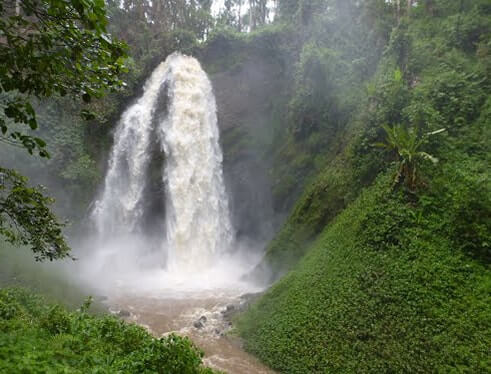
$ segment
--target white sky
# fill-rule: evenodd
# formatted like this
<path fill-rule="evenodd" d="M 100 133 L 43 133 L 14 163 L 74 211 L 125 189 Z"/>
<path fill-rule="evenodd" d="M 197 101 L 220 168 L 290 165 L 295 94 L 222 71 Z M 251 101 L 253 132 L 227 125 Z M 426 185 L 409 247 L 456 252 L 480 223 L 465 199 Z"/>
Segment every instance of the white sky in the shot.
<path fill-rule="evenodd" d="M 224 0 L 213 0 L 212 9 L 212 14 L 216 15 L 219 11 L 220 9 L 223 5 Z"/>

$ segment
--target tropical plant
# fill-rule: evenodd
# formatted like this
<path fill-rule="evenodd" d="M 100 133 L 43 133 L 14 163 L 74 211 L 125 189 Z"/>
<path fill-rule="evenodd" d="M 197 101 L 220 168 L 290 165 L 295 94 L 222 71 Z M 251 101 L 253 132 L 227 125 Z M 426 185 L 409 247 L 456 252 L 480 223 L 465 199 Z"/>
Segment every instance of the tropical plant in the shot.
<path fill-rule="evenodd" d="M 427 136 L 434 135 L 445 131 L 445 129 L 440 129 L 436 131 L 420 136 L 414 128 L 407 128 L 403 125 L 397 124 L 392 127 L 386 124 L 382 126 L 386 134 L 386 139 L 384 143 L 376 143 L 375 146 L 383 148 L 396 153 L 399 161 L 398 170 L 394 180 L 394 184 L 399 184 L 402 180 L 410 190 L 413 190 L 420 184 L 421 180 L 419 171 L 421 162 L 426 160 L 431 161 L 434 165 L 438 162 L 437 158 L 420 149 L 426 141 Z"/>

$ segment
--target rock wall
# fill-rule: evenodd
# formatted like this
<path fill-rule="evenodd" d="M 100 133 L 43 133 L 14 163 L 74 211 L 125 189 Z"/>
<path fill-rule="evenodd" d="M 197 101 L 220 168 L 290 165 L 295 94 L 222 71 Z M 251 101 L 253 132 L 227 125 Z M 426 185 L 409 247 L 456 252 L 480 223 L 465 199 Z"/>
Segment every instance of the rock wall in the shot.
<path fill-rule="evenodd" d="M 217 103 L 218 123 L 221 133 L 221 140 L 224 157 L 224 173 L 230 200 L 233 223 L 239 239 L 243 239 L 264 242 L 270 239 L 275 229 L 276 219 L 272 203 L 270 171 L 272 164 L 269 149 L 273 139 L 273 130 L 271 126 L 271 116 L 274 98 L 281 89 L 281 73 L 274 63 L 254 56 L 246 59 L 229 70 L 211 75 Z"/>

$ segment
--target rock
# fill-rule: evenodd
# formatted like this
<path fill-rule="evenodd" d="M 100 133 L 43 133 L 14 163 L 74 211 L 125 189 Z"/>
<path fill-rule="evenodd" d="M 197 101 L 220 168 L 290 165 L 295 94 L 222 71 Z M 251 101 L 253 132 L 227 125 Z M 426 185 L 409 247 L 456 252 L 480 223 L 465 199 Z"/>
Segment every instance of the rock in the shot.
<path fill-rule="evenodd" d="M 221 311 L 222 315 L 224 319 L 229 319 L 236 313 L 237 309 L 235 305 L 231 304 L 228 304 L 225 309 Z"/>
<path fill-rule="evenodd" d="M 120 317 L 130 317 L 131 315 L 131 313 L 129 311 L 125 310 L 120 310 L 117 315 Z"/>
<path fill-rule="evenodd" d="M 217 328 L 215 328 L 214 333 L 217 335 L 222 335 L 220 330 Z"/>
<path fill-rule="evenodd" d="M 276 231 L 274 226 L 270 227 L 269 223 L 275 221 L 275 214 L 272 192 L 275 181 L 270 175 L 269 171 L 273 165 L 272 158 L 261 157 L 256 150 L 254 142 L 237 142 L 238 139 L 251 137 L 255 139 L 264 136 L 264 124 L 268 122 L 271 117 L 271 97 L 281 90 L 282 78 L 276 65 L 267 58 L 257 56 L 252 61 L 246 60 L 235 66 L 238 68 L 211 75 L 215 94 L 221 143 L 223 151 L 223 173 L 229 196 L 233 226 L 242 228 L 237 234 L 238 239 L 263 238 L 269 239 L 270 233 Z M 247 82 L 246 86 L 241 82 Z M 254 110 L 249 110 L 252 106 Z"/>
<path fill-rule="evenodd" d="M 193 325 L 196 329 L 200 329 L 204 328 L 204 325 L 207 321 L 207 317 L 203 315 L 198 320 L 193 323 Z"/>
<path fill-rule="evenodd" d="M 256 293 L 247 293 L 240 296 L 240 298 L 242 301 L 242 303 L 249 304 L 250 304 L 256 301 L 264 292 L 260 292 Z"/>
<path fill-rule="evenodd" d="M 223 315 L 230 314 L 236 309 L 235 305 L 231 304 L 227 305 L 225 309 L 221 311 L 222 316 Z"/>

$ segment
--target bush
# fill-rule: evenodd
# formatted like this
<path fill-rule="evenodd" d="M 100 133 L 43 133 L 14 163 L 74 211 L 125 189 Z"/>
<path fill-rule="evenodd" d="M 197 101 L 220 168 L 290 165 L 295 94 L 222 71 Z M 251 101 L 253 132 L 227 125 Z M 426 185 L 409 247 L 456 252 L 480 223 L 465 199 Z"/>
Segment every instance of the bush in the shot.
<path fill-rule="evenodd" d="M 188 339 L 174 335 L 159 339 L 153 337 L 141 327 L 128 324 L 112 316 L 95 317 L 87 313 L 88 303 L 77 312 L 70 312 L 58 305 L 49 304 L 46 300 L 23 289 L 11 289 L 0 289 L 0 331 L 8 331 L 8 334 L 0 334 L 0 372 L 11 373 L 25 372 L 30 373 L 64 372 L 75 373 L 169 373 L 182 374 L 213 373 L 213 371 L 202 366 L 203 353 Z"/>
<path fill-rule="evenodd" d="M 40 326 L 48 331 L 49 333 L 54 335 L 64 333 L 68 333 L 70 330 L 70 316 L 62 307 L 58 305 L 54 305 L 48 309 L 48 312 L 43 315 L 40 319 Z"/>

